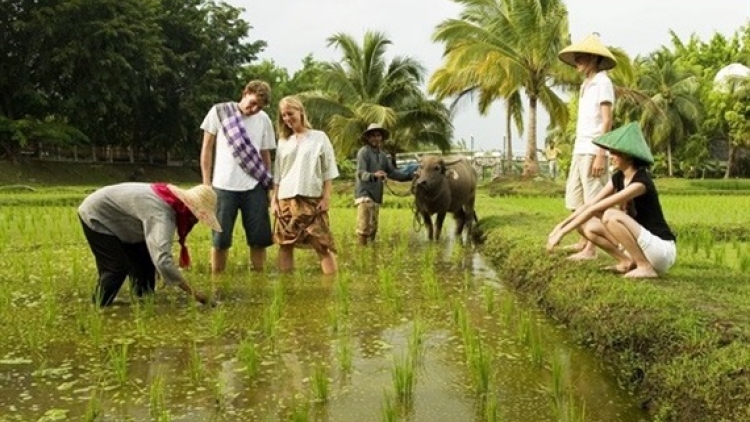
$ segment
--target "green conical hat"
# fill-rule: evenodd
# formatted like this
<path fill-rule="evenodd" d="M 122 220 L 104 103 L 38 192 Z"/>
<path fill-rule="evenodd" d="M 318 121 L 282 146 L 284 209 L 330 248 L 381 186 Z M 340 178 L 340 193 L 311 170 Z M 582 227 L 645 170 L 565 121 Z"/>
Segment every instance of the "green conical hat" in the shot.
<path fill-rule="evenodd" d="M 635 122 L 631 122 L 601 136 L 594 140 L 593 143 L 605 149 L 618 152 L 643 161 L 649 164 L 653 164 L 654 160 L 653 156 L 641 130 L 639 125 Z"/>

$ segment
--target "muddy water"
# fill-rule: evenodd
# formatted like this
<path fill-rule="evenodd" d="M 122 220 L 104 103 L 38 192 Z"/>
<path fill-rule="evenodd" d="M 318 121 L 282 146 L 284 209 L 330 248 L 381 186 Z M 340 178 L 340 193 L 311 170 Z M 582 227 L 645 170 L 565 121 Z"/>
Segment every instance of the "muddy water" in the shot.
<path fill-rule="evenodd" d="M 240 269 L 219 280 L 220 305 L 213 309 L 195 308 L 178 294 L 159 292 L 153 305 L 140 305 L 125 298 L 98 317 L 102 324 L 102 340 L 97 344 L 90 325 L 59 338 L 37 354 L 11 351 L 0 357 L 0 421 L 63 420 L 139 421 L 143 420 L 218 421 L 383 421 L 390 402 L 402 421 L 485 421 L 488 396 L 497 408 L 496 421 L 648 421 L 632 398 L 614 384 L 612 374 L 587 352 L 571 342 L 567 333 L 506 290 L 476 251 L 446 241 L 430 246 L 419 235 L 399 230 L 384 234 L 377 244 L 362 250 L 341 235 L 338 278 L 321 277 L 310 254 L 298 253 L 299 269 L 295 275 L 266 274 L 250 277 Z M 466 359 L 464 338 L 457 322 L 459 310 L 465 312 L 469 324 L 492 358 L 490 392 L 486 395 L 478 394 Z M 416 325 L 423 328 L 412 401 L 398 405 L 393 378 L 394 362 L 407 355 Z M 60 308 L 68 321 L 84 320 L 85 301 L 72 308 Z M 313 389 L 317 377 L 327 380 L 325 401 Z M 124 369 L 118 370 L 116 353 L 125 350 Z"/>

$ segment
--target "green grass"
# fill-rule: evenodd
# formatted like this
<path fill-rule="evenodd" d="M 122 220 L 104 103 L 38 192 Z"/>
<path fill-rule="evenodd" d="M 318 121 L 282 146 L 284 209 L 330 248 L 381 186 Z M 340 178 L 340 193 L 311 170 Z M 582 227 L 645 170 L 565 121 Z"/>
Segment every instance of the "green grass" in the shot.
<path fill-rule="evenodd" d="M 750 393 L 750 375 L 747 371 L 750 329 L 750 284 L 744 271 L 748 265 L 748 237 L 750 197 L 718 195 L 662 195 L 666 218 L 678 236 L 678 262 L 665 277 L 652 281 L 633 281 L 600 272 L 598 267 L 610 261 L 605 257 L 590 263 L 567 262 L 561 254 L 548 255 L 543 248 L 547 233 L 566 213 L 561 199 L 536 196 L 504 197 L 495 202 L 480 199 L 481 204 L 494 204 L 480 208 L 484 229 L 490 233 L 483 252 L 501 269 L 499 275 L 540 305 L 551 315 L 569 326 L 577 341 L 591 346 L 600 352 L 603 358 L 616 366 L 622 383 L 629 386 L 657 417 L 663 420 L 741 420 L 750 409 L 745 399 Z M 668 181 L 669 189 L 681 189 L 691 182 Z M 570 236 L 563 243 L 573 243 L 577 237 Z"/>

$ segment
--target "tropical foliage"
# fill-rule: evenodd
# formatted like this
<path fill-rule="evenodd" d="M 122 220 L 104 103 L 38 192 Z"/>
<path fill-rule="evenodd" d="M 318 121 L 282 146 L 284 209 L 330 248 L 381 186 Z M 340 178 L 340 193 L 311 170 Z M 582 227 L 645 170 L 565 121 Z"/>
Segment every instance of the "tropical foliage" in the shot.
<path fill-rule="evenodd" d="M 382 123 L 393 133 L 386 147 L 390 153 L 438 148 L 444 151 L 459 143 L 452 138 L 451 112 L 472 98 L 483 115 L 496 103 L 505 110 L 505 150 L 510 160 L 513 129 L 526 139 L 524 174 L 538 174 L 537 151 L 542 148 L 537 126 L 539 112 L 551 117 L 547 133 L 566 151 L 574 136 L 580 74 L 558 61 L 557 52 L 569 43 L 568 16 L 563 0 L 454 0 L 461 8 L 460 14 L 437 25 L 432 39 L 445 47 L 442 65 L 430 76 L 420 62 L 409 56 L 388 56 L 392 41 L 378 31 L 369 30 L 360 41 L 345 33 L 331 34 L 327 44 L 341 53 L 341 60 L 325 63 L 310 55 L 301 59 L 301 69 L 291 72 L 269 59 L 258 63 L 257 56 L 265 47 L 265 41 L 251 39 L 251 25 L 241 18 L 242 9 L 211 0 L 8 0 L 0 2 L 0 145 L 0 158 L 16 158 L 22 153 L 42 157 L 48 154 L 96 160 L 110 150 L 128 151 L 131 159 L 180 157 L 195 158 L 199 152 L 200 122 L 212 103 L 237 99 L 244 83 L 257 77 L 273 84 L 273 105 L 266 111 L 275 119 L 275 102 L 285 95 L 301 93 L 316 127 L 326 130 L 334 142 L 339 158 L 351 157 L 359 145 L 359 135 L 369 123 Z M 750 142 L 748 80 L 739 78 L 722 90 L 713 82 L 719 70 L 734 62 L 750 66 L 750 24 L 729 35 L 716 34 L 704 41 L 693 35 L 684 40 L 671 32 L 672 44 L 632 59 L 624 50 L 610 46 L 618 66 L 609 72 L 616 89 L 615 125 L 638 120 L 644 129 L 656 158 L 655 173 L 686 177 L 750 175 Z"/>
<path fill-rule="evenodd" d="M 472 92 L 478 92 L 480 111 L 486 111 L 490 103 L 497 99 L 505 99 L 508 105 L 508 116 L 515 116 L 519 129 L 520 93 L 527 99 L 528 109 L 526 124 L 526 147 L 524 174 L 533 176 L 539 172 L 537 157 L 537 108 L 540 103 L 548 112 L 553 123 L 564 125 L 568 118 L 567 108 L 550 83 L 550 78 L 561 65 L 556 55 L 567 42 L 568 26 L 567 11 L 563 2 L 559 0 L 453 0 L 465 7 L 459 18 L 446 20 L 438 26 L 433 38 L 445 45 L 445 63 L 432 79 L 430 89 L 442 97 Z"/>
<path fill-rule="evenodd" d="M 382 33 L 367 31 L 361 45 L 350 35 L 339 33 L 329 37 L 328 44 L 341 51 L 342 59 L 338 61 L 324 63 L 320 80 L 319 90 L 303 93 L 308 113 L 315 126 L 324 128 L 331 138 L 339 157 L 351 157 L 360 146 L 360 135 L 370 123 L 378 123 L 390 130 L 391 136 L 384 148 L 393 154 L 426 146 L 436 147 L 444 151 L 450 149 L 452 134 L 452 127 L 448 110 L 441 102 L 427 98 L 421 88 L 426 72 L 423 66 L 413 58 L 398 56 L 387 62 L 385 55 L 391 41 Z"/>

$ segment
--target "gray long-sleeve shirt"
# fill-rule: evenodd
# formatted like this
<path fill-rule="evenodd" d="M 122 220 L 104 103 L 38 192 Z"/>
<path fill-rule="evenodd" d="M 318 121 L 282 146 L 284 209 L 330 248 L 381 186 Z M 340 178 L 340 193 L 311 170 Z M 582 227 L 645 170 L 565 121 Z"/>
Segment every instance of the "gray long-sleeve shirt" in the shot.
<path fill-rule="evenodd" d="M 124 243 L 134 243 L 145 242 L 152 260 L 157 270 L 167 283 L 178 283 L 184 280 L 181 272 L 175 263 L 172 251 L 173 239 L 177 229 L 174 210 L 152 190 L 151 185 L 146 183 L 122 183 L 101 188 L 88 196 L 78 208 L 78 213 L 83 222 L 92 230 L 99 233 L 115 236 Z"/>
<path fill-rule="evenodd" d="M 383 198 L 383 191 L 384 181 L 376 178 L 373 173 L 383 170 L 389 179 L 401 181 L 407 181 L 411 179 L 410 175 L 402 173 L 395 168 L 388 157 L 384 152 L 369 145 L 364 145 L 358 152 L 356 161 L 357 165 L 355 191 L 355 199 L 359 198 L 368 197 L 378 204 L 382 204 Z"/>

